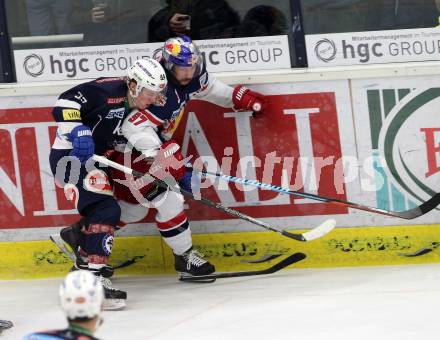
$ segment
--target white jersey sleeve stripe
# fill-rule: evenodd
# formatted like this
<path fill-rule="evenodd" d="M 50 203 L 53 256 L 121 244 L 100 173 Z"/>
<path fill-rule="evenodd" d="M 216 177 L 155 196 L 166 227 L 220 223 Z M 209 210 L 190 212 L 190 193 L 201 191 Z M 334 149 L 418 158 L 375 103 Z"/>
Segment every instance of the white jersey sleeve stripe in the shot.
<path fill-rule="evenodd" d="M 71 149 L 73 148 L 72 143 L 68 140 L 67 135 L 77 126 L 81 125 L 81 123 L 67 122 L 59 122 L 61 123 L 57 123 L 58 127 L 55 139 L 52 148 L 57 149 Z"/>
<path fill-rule="evenodd" d="M 55 102 L 55 106 L 69 108 L 71 108 L 79 110 L 81 109 L 81 105 L 78 103 L 74 101 L 63 99 L 58 99 L 56 103 Z"/>

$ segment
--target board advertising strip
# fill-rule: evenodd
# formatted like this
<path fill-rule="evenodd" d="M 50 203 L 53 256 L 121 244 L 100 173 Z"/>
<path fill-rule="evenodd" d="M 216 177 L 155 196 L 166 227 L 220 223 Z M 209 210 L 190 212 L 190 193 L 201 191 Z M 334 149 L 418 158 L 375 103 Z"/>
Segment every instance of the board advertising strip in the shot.
<path fill-rule="evenodd" d="M 440 262 L 440 238 L 437 231 L 440 225 L 422 226 L 411 226 L 348 228 L 336 229 L 326 236 L 306 244 L 295 242 L 271 232 L 249 232 L 194 235 L 194 246 L 205 254 L 205 258 L 216 266 L 217 272 L 232 271 L 257 270 L 266 268 L 295 252 L 301 252 L 307 255 L 306 259 L 289 267 L 290 269 L 299 268 L 315 268 L 353 266 L 388 265 L 403 265 Z M 66 256 L 50 241 L 33 241 L 29 242 L 0 242 L 0 279 L 22 279 L 56 277 L 64 276 L 72 266 L 70 259 Z M 115 239 L 114 250 L 109 262 L 114 265 L 129 261 L 134 263 L 115 271 L 116 275 L 128 275 L 169 274 L 174 273 L 174 258 L 172 253 L 159 236 L 119 237 Z"/>
<path fill-rule="evenodd" d="M 155 50 L 162 47 L 164 43 L 146 43 L 139 44 L 75 47 L 52 49 L 14 50 L 14 56 L 17 82 L 29 82 L 59 80 L 84 79 L 92 78 L 124 76 L 135 60 L 153 56 Z M 290 53 L 287 35 L 254 37 L 227 39 L 205 40 L 196 41 L 197 46 L 205 57 L 207 68 L 210 72 L 216 72 L 282 69 L 290 69 Z"/>

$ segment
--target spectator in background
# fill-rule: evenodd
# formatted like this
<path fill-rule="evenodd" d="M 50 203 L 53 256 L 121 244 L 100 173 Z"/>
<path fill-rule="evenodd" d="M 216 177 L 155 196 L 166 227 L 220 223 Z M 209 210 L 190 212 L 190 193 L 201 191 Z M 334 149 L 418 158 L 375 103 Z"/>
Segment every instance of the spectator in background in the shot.
<path fill-rule="evenodd" d="M 243 19 L 241 24 L 238 29 L 236 36 L 240 37 L 261 36 L 280 35 L 287 34 L 288 30 L 287 22 L 286 18 L 282 12 L 273 6 L 260 5 L 252 8 L 248 11 Z"/>
<path fill-rule="evenodd" d="M 438 23 L 437 27 L 440 27 L 440 0 L 435 0 L 436 7 L 437 9 Z"/>
<path fill-rule="evenodd" d="M 240 21 L 238 13 L 233 10 L 226 1 L 222 0 L 167 0 L 167 6 L 156 13 L 149 22 L 148 35 L 148 42 L 155 42 L 164 41 L 171 37 L 178 35 L 189 35 L 195 40 L 201 39 L 224 38 L 233 38 Z"/>
<path fill-rule="evenodd" d="M 26 0 L 26 9 L 29 28 L 29 32 L 31 36 L 41 36 L 61 34 L 68 34 L 73 33 L 73 29 L 71 25 L 70 15 L 73 9 L 73 0 Z"/>
<path fill-rule="evenodd" d="M 75 23 L 75 27 L 77 31 L 84 34 L 84 45 L 104 45 L 123 44 L 140 43 L 145 42 L 145 37 L 146 23 L 150 15 L 150 8 L 154 6 L 150 2 L 146 2 L 142 0 L 80 0 L 75 2 L 75 8 L 72 21 Z"/>
<path fill-rule="evenodd" d="M 354 32 L 369 30 L 380 30 L 380 22 L 379 14 L 381 10 L 379 2 L 385 0 L 310 0 L 303 4 L 302 10 L 305 27 L 305 34 L 318 34 L 331 33 Z"/>
<path fill-rule="evenodd" d="M 304 3 L 303 10 L 306 34 L 317 34 L 349 32 L 372 31 L 391 30 L 434 27 L 438 25 L 438 10 L 435 3 L 440 0 L 331 0 L 309 0 Z"/>
<path fill-rule="evenodd" d="M 27 17 L 27 7 L 25 1 L 17 2 L 19 1 L 5 1 L 6 13 L 6 17 L 10 19 L 7 21 L 9 35 L 11 38 L 16 37 L 29 36 L 29 25 Z M 18 49 L 15 45 L 13 49 Z"/>
<path fill-rule="evenodd" d="M 380 9 L 378 14 L 380 18 L 381 24 L 383 30 L 409 29 L 416 28 L 423 28 L 434 27 L 438 25 L 438 10 L 436 4 L 437 0 L 382 0 L 380 3 Z"/>

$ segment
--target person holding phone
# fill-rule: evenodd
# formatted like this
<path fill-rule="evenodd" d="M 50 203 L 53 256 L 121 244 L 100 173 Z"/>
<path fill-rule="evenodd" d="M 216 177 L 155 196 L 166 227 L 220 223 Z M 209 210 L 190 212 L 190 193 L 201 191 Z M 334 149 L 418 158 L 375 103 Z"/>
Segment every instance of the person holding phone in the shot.
<path fill-rule="evenodd" d="M 145 5 L 144 0 L 123 0 L 123 7 L 120 0 L 78 0 L 74 2 L 74 8 L 71 17 L 72 24 L 77 32 L 84 33 L 84 46 L 141 43 L 145 41 L 145 30 L 146 22 L 151 16 L 150 7 Z"/>
<path fill-rule="evenodd" d="M 175 13 L 170 19 L 169 24 L 171 30 L 176 34 L 189 34 L 190 29 L 191 25 L 191 21 L 190 23 L 191 17 L 188 15 L 179 13 Z"/>
<path fill-rule="evenodd" d="M 91 19 L 93 23 L 100 23 L 105 22 L 107 18 L 106 15 L 106 9 L 108 5 L 107 0 L 93 0 L 93 7 L 91 10 Z"/>
<path fill-rule="evenodd" d="M 149 22 L 148 29 L 148 42 L 162 42 L 172 37 L 186 35 L 190 36 L 195 40 L 201 39 L 222 38 L 230 38 L 235 36 L 236 29 L 239 25 L 240 21 L 238 13 L 232 9 L 226 1 L 222 0 L 207 0 L 199 1 L 195 0 L 189 1 L 181 0 L 179 1 L 167 0 L 167 6 L 156 13 Z"/>

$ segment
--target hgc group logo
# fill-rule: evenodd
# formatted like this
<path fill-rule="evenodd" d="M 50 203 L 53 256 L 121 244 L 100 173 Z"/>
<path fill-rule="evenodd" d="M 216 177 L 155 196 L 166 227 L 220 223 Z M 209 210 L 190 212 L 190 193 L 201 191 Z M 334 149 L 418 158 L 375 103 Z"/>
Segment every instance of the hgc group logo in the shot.
<path fill-rule="evenodd" d="M 24 69 L 27 74 L 32 77 L 37 77 L 43 74 L 44 68 L 45 68 L 45 64 L 43 59 L 40 55 L 36 54 L 31 54 L 25 58 L 23 64 Z"/>
<path fill-rule="evenodd" d="M 318 59 L 322 61 L 327 63 L 335 59 L 337 52 L 336 46 L 333 40 L 327 39 L 325 38 L 318 41 L 315 46 L 315 53 Z"/>

